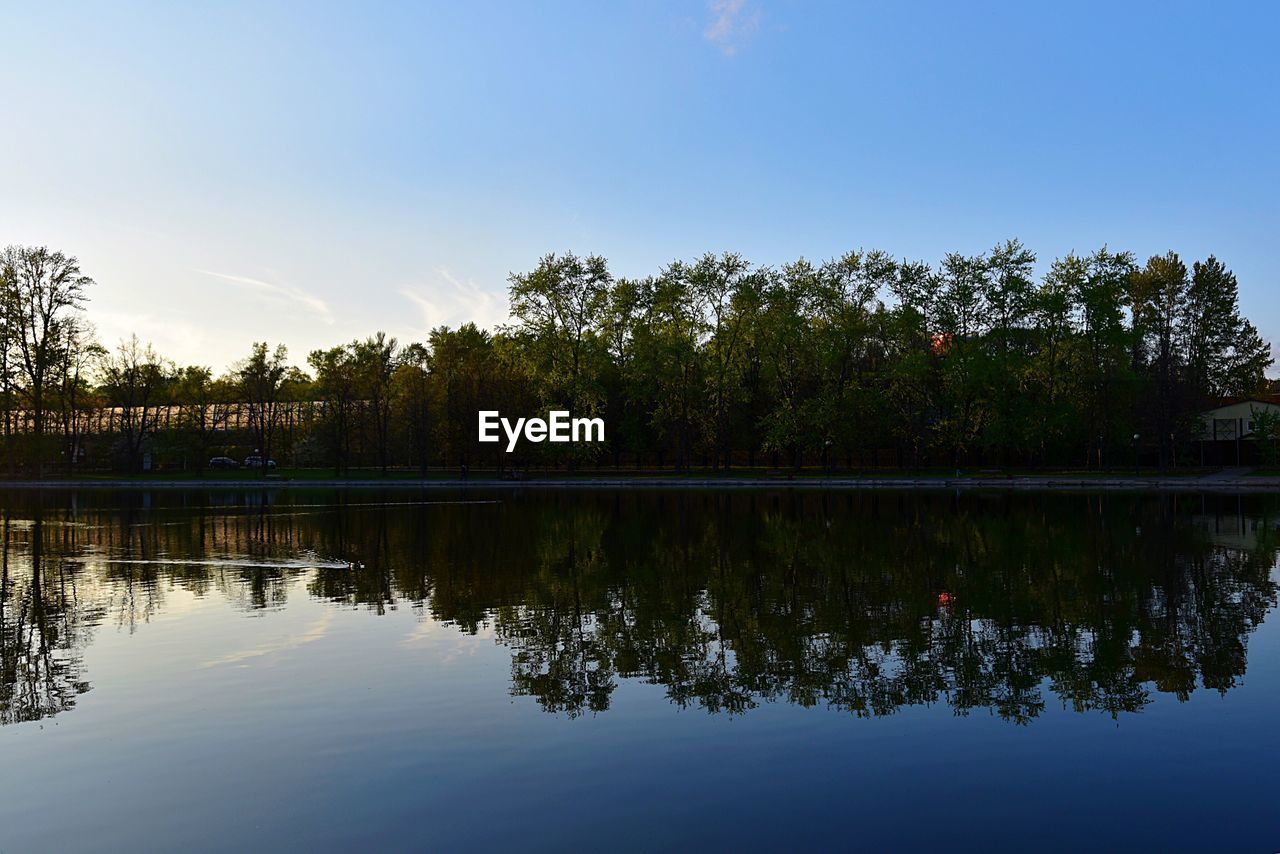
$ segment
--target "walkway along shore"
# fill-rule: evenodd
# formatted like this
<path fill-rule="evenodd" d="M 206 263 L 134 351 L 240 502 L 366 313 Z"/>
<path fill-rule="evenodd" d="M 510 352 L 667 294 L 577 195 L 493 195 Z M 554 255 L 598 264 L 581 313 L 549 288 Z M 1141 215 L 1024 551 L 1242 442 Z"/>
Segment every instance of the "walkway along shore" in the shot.
<path fill-rule="evenodd" d="M 1087 478 L 1058 477 L 958 478 L 848 478 L 831 477 L 773 478 L 623 478 L 593 477 L 513 481 L 494 478 L 451 479 L 339 479 L 137 480 L 133 479 L 0 481 L 0 490 L 140 490 L 353 489 L 549 489 L 572 490 L 603 489 L 669 489 L 764 490 L 793 489 L 816 490 L 926 490 L 953 489 L 994 491 L 1009 490 L 1130 490 L 1202 492 L 1280 492 L 1280 476 L 1232 476 L 1212 475 L 1203 477 L 1109 477 Z"/>

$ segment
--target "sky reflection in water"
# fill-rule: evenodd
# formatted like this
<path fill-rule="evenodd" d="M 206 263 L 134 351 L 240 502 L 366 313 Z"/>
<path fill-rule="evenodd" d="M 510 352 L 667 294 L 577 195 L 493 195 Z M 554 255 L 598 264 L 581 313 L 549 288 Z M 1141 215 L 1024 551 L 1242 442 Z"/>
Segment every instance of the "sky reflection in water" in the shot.
<path fill-rule="evenodd" d="M 1274 609 L 1280 502 L 1274 497 L 1045 494 L 609 492 L 478 493 L 12 494 L 4 496 L 0 698 L 0 851 L 273 847 L 314 850 L 361 846 L 762 846 L 1273 848 L 1280 842 L 1274 713 L 1280 689 Z"/>

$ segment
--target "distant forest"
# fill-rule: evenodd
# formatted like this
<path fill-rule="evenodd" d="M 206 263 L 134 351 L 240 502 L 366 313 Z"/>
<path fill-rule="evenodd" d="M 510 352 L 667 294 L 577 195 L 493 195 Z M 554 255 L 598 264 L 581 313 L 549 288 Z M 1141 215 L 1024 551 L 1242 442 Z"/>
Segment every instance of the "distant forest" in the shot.
<path fill-rule="evenodd" d="M 12 476 L 95 470 L 203 469 L 212 456 L 260 453 L 286 467 L 423 471 L 438 467 L 815 468 L 850 470 L 936 466 L 1115 467 L 1143 460 L 1163 467 L 1197 462 L 1198 412 L 1211 400 L 1264 393 L 1271 347 L 1239 312 L 1236 276 L 1213 256 L 1189 266 L 1174 252 L 1138 264 L 1131 254 L 1106 250 L 1056 258 L 1038 278 L 1035 255 L 1016 240 L 979 255 L 948 254 L 938 265 L 896 259 L 881 251 L 855 251 L 833 260 L 759 268 L 733 252 L 674 262 L 647 278 L 614 277 L 602 256 L 547 255 L 531 271 L 510 275 L 510 324 L 489 332 L 469 324 L 434 329 L 425 342 L 400 342 L 383 334 L 309 353 L 300 369 L 282 344 L 256 343 L 221 376 L 207 366 L 178 365 L 135 337 L 107 347 L 95 339 L 86 309 L 93 285 L 74 257 L 42 247 L 9 246 L 0 256 L 0 398 L 4 449 L 0 468 Z M 510 455 L 498 444 L 477 443 L 477 412 L 486 408 L 517 418 L 557 409 L 605 419 L 607 442 L 593 445 L 520 444 Z"/>

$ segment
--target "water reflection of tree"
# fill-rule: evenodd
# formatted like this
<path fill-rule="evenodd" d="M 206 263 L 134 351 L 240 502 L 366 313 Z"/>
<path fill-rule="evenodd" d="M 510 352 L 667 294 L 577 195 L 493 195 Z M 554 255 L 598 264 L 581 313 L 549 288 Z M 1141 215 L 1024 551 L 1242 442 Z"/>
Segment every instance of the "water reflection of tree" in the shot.
<path fill-rule="evenodd" d="M 231 548 L 236 556 L 286 555 L 297 558 L 302 527 L 293 520 L 282 524 L 243 512 L 222 516 L 208 513 L 208 508 L 169 514 L 158 520 L 128 496 L 107 506 L 84 507 L 74 495 L 68 503 L 38 495 L 9 496 L 2 520 L 0 559 L 0 724 L 37 720 L 73 707 L 78 696 L 90 689 L 82 657 L 96 627 L 106 619 L 132 632 L 164 608 L 166 587 L 180 585 L 199 597 L 215 590 L 247 610 L 284 604 L 289 579 L 301 575 L 268 566 L 222 568 L 196 562 L 182 563 L 181 558 L 201 559 Z"/>
<path fill-rule="evenodd" d="M 1081 498 L 1006 499 L 958 502 L 889 496 L 765 497 L 683 495 L 611 508 L 589 500 L 574 508 L 528 508 L 546 515 L 530 540 L 521 593 L 514 605 L 472 587 L 493 609 L 498 637 L 513 649 L 513 691 L 535 696 L 545 708 L 574 714 L 604 708 L 617 677 L 663 684 L 674 703 L 717 711 L 742 711 L 763 700 L 827 705 L 861 715 L 884 715 L 906 705 L 946 702 L 960 715 L 983 709 L 1015 722 L 1026 722 L 1043 712 L 1052 695 L 1076 710 L 1136 711 L 1149 702 L 1151 688 L 1185 699 L 1198 684 L 1225 692 L 1244 674 L 1247 636 L 1275 602 L 1273 546 L 1246 553 L 1217 547 L 1185 522 L 1171 499 Z M 454 587 L 455 563 L 432 564 L 435 585 Z M 452 619 L 448 600 L 432 599 L 433 612 Z"/>
<path fill-rule="evenodd" d="M 916 704 L 945 704 L 957 714 L 985 712 L 1025 724 L 1053 705 L 1114 715 L 1143 708 L 1157 691 L 1185 699 L 1198 687 L 1226 692 L 1245 672 L 1248 636 L 1276 602 L 1272 573 L 1277 547 L 1269 504 L 1255 503 L 1249 513 L 1263 522 L 1229 543 L 1194 521 L 1218 512 L 1198 498 L 1108 495 L 954 496 L 940 494 L 684 493 L 509 495 L 492 505 L 447 505 L 433 492 L 413 506 L 398 492 L 391 507 L 356 494 L 249 501 L 211 508 L 176 494 L 155 507 L 118 502 L 111 509 L 77 510 L 81 526 L 44 527 L 42 548 L 61 557 L 34 572 L 26 540 L 8 546 L 3 599 L 5 708 L 64 708 L 86 686 L 76 653 L 103 612 L 133 627 L 164 606 L 164 591 L 177 584 L 200 596 L 217 594 L 248 610 L 280 606 L 304 578 L 309 595 L 376 613 L 409 606 L 469 634 L 488 628 L 511 652 L 511 690 L 534 698 L 544 709 L 574 715 L 605 710 L 623 679 L 657 684 L 679 706 L 740 714 L 765 701 L 829 707 L 874 717 Z M 306 573 L 274 567 L 147 563 L 183 555 L 270 561 L 309 555 L 353 564 Z M 94 572 L 101 596 L 75 597 L 79 566 Z M 76 555 L 125 557 L 140 563 L 73 562 Z M 44 686 L 39 703 L 27 698 L 32 678 Z"/>
<path fill-rule="evenodd" d="M 44 528 L 38 514 L 20 544 L 11 516 L 6 510 L 2 522 L 3 553 L 0 557 L 0 724 L 38 720 L 73 707 L 78 696 L 90 688 L 83 674 L 82 649 L 94 615 L 86 613 L 77 600 L 76 578 L 68 567 L 56 559 L 47 560 L 44 553 Z"/>

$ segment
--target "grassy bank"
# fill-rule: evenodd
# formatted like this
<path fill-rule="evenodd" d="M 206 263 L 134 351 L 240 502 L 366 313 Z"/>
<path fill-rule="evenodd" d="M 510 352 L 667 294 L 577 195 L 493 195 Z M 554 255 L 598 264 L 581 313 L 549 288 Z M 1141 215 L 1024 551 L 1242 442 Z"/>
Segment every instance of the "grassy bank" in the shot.
<path fill-rule="evenodd" d="M 844 481 L 900 479 L 905 480 L 962 480 L 997 481 L 1024 478 L 1051 479 L 1176 479 L 1212 476 L 1222 469 L 1185 467 L 1165 470 L 1121 468 L 1107 470 L 1085 469 L 1039 469 L 1019 468 L 1001 469 L 963 468 L 824 470 L 820 468 L 782 469 L 740 467 L 727 470 L 706 468 L 676 469 L 615 469 L 611 468 L 524 470 L 515 481 L 663 480 L 668 481 L 767 481 L 786 482 L 799 480 Z M 134 473 L 95 472 L 86 474 L 51 472 L 39 478 L 0 478 L 0 483 L 36 480 L 43 482 L 180 482 L 198 484 L 296 481 L 334 483 L 403 482 L 512 481 L 511 473 L 490 469 L 471 469 L 464 478 L 459 468 L 431 469 L 424 475 L 419 470 L 394 469 L 384 473 L 376 469 L 354 469 L 343 475 L 335 475 L 331 468 L 285 468 L 264 476 L 251 470 L 211 470 L 203 472 L 168 470 Z M 1271 471 L 1270 476 L 1280 476 L 1280 471 Z"/>
<path fill-rule="evenodd" d="M 825 472 L 819 469 L 788 471 L 762 469 L 708 470 L 629 470 L 529 471 L 521 478 L 504 477 L 496 470 L 472 470 L 465 479 L 457 469 L 429 471 L 425 478 L 418 471 L 354 471 L 345 476 L 335 476 L 330 469 L 284 469 L 265 477 L 241 470 L 204 472 L 153 472 L 130 475 L 95 474 L 70 477 L 49 476 L 40 479 L 0 480 L 0 488 L 101 489 L 172 488 L 202 489 L 317 488 L 450 488 L 473 487 L 607 488 L 649 487 L 684 488 L 887 488 L 1080 489 L 1219 489 L 1280 490 L 1280 473 L 1259 474 L 1234 470 L 1186 468 L 1165 471 L 1097 470 L 883 470 L 856 472 Z"/>

